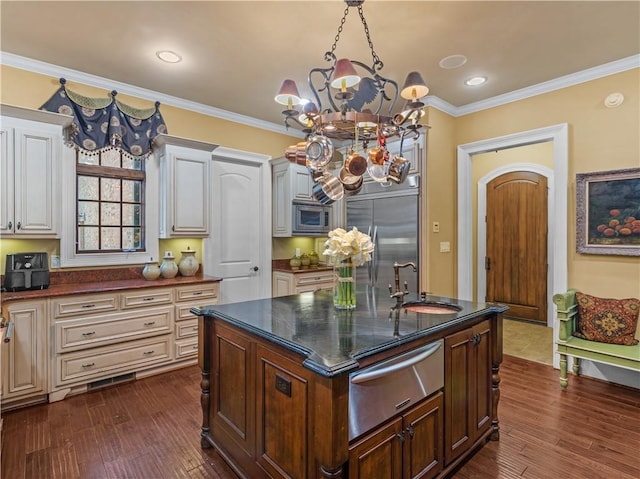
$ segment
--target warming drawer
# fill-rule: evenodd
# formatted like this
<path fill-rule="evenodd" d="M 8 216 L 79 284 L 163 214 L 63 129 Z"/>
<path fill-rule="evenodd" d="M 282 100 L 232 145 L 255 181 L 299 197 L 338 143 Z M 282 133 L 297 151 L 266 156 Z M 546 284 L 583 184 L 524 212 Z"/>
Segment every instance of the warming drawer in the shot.
<path fill-rule="evenodd" d="M 351 374 L 349 386 L 349 437 L 350 441 L 410 407 L 444 387 L 444 340 L 439 340 Z"/>

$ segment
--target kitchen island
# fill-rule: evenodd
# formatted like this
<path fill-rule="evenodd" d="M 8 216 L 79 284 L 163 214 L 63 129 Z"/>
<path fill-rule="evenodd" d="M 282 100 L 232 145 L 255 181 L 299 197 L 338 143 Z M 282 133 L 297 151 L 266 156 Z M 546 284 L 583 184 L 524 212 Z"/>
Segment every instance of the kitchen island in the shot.
<path fill-rule="evenodd" d="M 307 478 L 444 477 L 488 438 L 498 440 L 499 367 L 502 360 L 502 314 L 508 308 L 497 304 L 475 303 L 433 296 L 425 297 L 425 303 L 449 304 L 459 310 L 448 310 L 443 314 L 412 312 L 397 306 L 387 293 L 373 289 L 359 292 L 355 311 L 334 310 L 331 292 L 326 291 L 191 309 L 198 317 L 199 364 L 202 370 L 201 397 L 203 416 L 201 443 L 203 448 L 214 446 L 241 477 Z M 354 427 L 353 377 L 406 356 L 425 347 L 441 350 L 440 373 L 444 380 L 433 387 L 420 385 L 425 397 L 395 403 L 395 410 L 364 430 Z M 367 411 L 367 393 L 365 388 L 358 408 Z M 409 295 L 404 302 L 419 299 Z M 417 370 L 417 366 L 404 368 L 408 371 Z"/>

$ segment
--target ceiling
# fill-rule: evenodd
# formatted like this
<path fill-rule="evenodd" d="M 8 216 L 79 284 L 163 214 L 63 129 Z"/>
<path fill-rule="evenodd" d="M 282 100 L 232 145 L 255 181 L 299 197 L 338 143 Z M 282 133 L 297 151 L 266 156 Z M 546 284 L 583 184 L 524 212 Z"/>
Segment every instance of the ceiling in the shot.
<path fill-rule="evenodd" d="M 328 66 L 323 57 L 331 47 L 346 6 L 342 0 L 312 1 L 121 1 L 46 1 L 42 2 L 1 0 L 1 51 L 32 59 L 274 123 L 282 124 L 281 106 L 272 99 L 284 78 L 296 80 L 302 96 L 312 97 L 306 82 L 310 68 Z M 383 74 L 402 84 L 408 71 L 420 70 L 433 95 L 456 108 L 639 54 L 640 50 L 640 2 L 594 1 L 389 1 L 367 0 L 363 7 L 375 51 L 384 63 Z M 371 56 L 356 8 L 351 8 L 336 48 L 336 55 L 371 63 Z M 444 57 L 456 54 L 466 55 L 468 62 L 457 69 L 443 69 L 438 64 Z M 154 52 L 164 49 L 176 51 L 184 58 L 180 64 L 168 64 L 158 61 Z M 489 79 L 480 87 L 465 87 L 464 79 L 481 74 Z"/>

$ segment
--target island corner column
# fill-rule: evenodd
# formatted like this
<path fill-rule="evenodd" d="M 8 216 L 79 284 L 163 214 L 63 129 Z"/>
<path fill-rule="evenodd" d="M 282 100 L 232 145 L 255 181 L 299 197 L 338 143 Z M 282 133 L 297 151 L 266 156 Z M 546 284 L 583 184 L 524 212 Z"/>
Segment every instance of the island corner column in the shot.
<path fill-rule="evenodd" d="M 493 322 L 492 328 L 494 337 L 492 339 L 492 373 L 491 377 L 492 403 L 492 422 L 491 427 L 492 431 L 489 436 L 490 440 L 495 441 L 499 440 L 500 436 L 500 430 L 498 414 L 498 405 L 500 397 L 500 366 L 503 360 L 503 313 L 496 313 Z"/>
<path fill-rule="evenodd" d="M 315 391 L 314 398 L 314 411 L 313 418 L 315 426 L 314 441 L 315 449 L 314 453 L 317 466 L 317 479 L 347 479 L 346 464 L 348 460 L 349 441 L 348 432 L 348 409 L 349 377 L 347 373 L 331 378 L 318 376 L 314 382 Z"/>
<path fill-rule="evenodd" d="M 209 413 L 210 409 L 211 387 L 210 375 L 211 373 L 211 355 L 212 341 L 207 339 L 212 337 L 213 321 L 205 316 L 198 315 L 198 364 L 201 370 L 201 398 L 200 398 L 203 417 L 201 429 L 201 448 L 205 449 L 213 447 L 208 438 L 209 438 L 211 433 L 210 428 L 210 417 Z"/>

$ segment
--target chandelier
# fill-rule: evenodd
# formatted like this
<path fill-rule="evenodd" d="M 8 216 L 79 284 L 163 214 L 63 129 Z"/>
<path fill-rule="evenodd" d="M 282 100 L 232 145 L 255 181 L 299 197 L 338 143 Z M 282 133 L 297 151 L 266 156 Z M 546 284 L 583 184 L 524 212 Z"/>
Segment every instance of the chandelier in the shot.
<path fill-rule="evenodd" d="M 401 90 L 396 81 L 382 76 L 383 63 L 375 52 L 362 6 L 365 0 L 345 0 L 346 6 L 330 51 L 325 52 L 324 59 L 331 64 L 327 68 L 318 67 L 311 69 L 308 75 L 308 84 L 314 97 L 312 101 L 303 101 L 294 80 L 288 79 L 284 80 L 274 100 L 287 108 L 283 111 L 285 127 L 299 127 L 306 135 L 306 140 L 286 149 L 285 156 L 289 161 L 306 166 L 313 176 L 314 183 L 313 192 L 315 199 L 324 204 L 330 204 L 346 195 L 356 194 L 362 186 L 364 173 L 383 186 L 402 183 L 406 179 L 410 166 L 408 161 L 402 157 L 402 145 L 405 137 L 419 138 L 422 126 L 419 121 L 424 115 L 424 103 L 420 100 L 430 92 L 420 73 L 415 71 L 409 73 Z M 371 53 L 372 61 L 370 65 L 357 60 L 336 57 L 335 51 L 351 7 L 357 7 Z M 330 171 L 335 151 L 332 140 L 352 143 L 340 172 L 336 174 Z M 392 157 L 386 149 L 386 143 L 389 138 L 400 138 L 400 152 Z M 401 113 L 392 114 L 399 97 L 407 101 Z M 363 154 L 358 153 L 361 146 Z"/>

